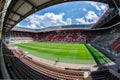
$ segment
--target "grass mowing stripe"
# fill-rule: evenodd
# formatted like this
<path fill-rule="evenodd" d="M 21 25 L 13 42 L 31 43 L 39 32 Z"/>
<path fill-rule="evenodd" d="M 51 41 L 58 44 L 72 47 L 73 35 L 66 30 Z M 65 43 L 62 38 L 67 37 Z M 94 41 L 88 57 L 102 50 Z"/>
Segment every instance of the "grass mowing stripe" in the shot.
<path fill-rule="evenodd" d="M 77 43 L 48 43 L 42 42 L 38 43 L 34 42 L 36 43 L 24 43 L 23 45 L 35 46 L 45 48 L 49 48 L 53 49 L 54 48 L 58 49 L 66 47 L 67 45 L 71 46 L 69 45 L 73 45 Z M 15 45 L 17 45 L 16 43 Z M 65 45 L 64 46 L 64 44 L 65 44 Z"/>
<path fill-rule="evenodd" d="M 80 54 L 80 56 L 83 56 L 83 60 L 85 57 L 85 59 L 91 56 L 89 54 L 89 52 L 85 46 L 83 45 L 85 44 L 83 44 L 79 46 L 79 51 L 81 52 Z M 83 54 L 81 54 L 81 53 L 85 53 Z M 88 55 L 89 55 L 89 56 L 85 56 Z"/>
<path fill-rule="evenodd" d="M 93 47 L 89 45 L 86 45 L 93 55 L 93 56 L 95 59 L 98 65 L 99 64 L 105 64 L 109 62 L 111 62 L 111 60 L 105 56 Z"/>
<path fill-rule="evenodd" d="M 79 49 L 78 49 L 80 53 L 79 56 L 81 57 L 82 55 L 82 58 L 84 61 L 82 62 L 85 63 L 92 64 L 96 64 L 92 56 L 89 51 L 86 47 L 85 44 L 81 44 L 80 46 L 79 44 Z M 87 61 L 88 62 L 84 62 L 86 59 Z M 81 55 L 82 52 L 84 54 Z"/>

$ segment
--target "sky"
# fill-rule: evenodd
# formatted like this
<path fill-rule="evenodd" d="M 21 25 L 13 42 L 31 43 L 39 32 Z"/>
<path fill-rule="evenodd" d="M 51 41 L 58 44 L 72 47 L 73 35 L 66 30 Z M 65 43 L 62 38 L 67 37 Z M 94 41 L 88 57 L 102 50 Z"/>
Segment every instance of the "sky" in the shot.
<path fill-rule="evenodd" d="M 15 27 L 23 27 L 27 28 L 36 29 L 44 28 L 52 26 L 69 25 L 75 24 L 79 25 L 80 24 L 92 24 L 96 22 L 108 8 L 108 5 L 103 3 L 94 2 L 86 1 L 76 1 L 72 2 L 68 2 L 52 6 L 46 8 L 36 12 L 36 13 L 33 14 L 29 16 L 16 25 Z"/>

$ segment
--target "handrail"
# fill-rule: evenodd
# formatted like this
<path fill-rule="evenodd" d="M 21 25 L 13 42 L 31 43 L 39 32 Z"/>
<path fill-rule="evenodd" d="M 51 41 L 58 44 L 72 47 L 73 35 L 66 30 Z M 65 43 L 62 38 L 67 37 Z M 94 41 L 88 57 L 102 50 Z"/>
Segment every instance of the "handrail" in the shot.
<path fill-rule="evenodd" d="M 118 78 L 120 78 L 120 74 L 115 71 L 114 70 L 109 68 L 109 72 L 113 74 Z"/>

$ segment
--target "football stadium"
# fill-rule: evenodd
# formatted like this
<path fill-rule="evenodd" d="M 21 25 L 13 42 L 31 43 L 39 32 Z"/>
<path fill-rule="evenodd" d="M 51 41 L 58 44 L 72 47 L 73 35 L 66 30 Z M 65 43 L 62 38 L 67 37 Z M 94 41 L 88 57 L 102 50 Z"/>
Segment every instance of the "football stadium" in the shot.
<path fill-rule="evenodd" d="M 0 79 L 17 80 L 46 80 L 120 80 L 120 0 L 63 0 L 0 0 Z M 85 15 L 83 16 L 80 15 Z"/>

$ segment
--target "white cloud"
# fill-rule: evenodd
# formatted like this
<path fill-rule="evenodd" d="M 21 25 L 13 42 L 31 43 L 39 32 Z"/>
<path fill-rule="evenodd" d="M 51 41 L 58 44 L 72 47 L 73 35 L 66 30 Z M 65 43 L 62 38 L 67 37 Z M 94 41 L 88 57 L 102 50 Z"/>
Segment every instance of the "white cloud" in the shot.
<path fill-rule="evenodd" d="M 83 17 L 81 18 L 77 18 L 76 21 L 81 24 L 88 24 L 85 20 L 85 18 Z"/>
<path fill-rule="evenodd" d="M 86 8 L 83 8 L 83 11 L 87 11 Z"/>
<path fill-rule="evenodd" d="M 81 24 L 91 24 L 96 22 L 99 18 L 95 13 L 94 11 L 88 11 L 88 12 L 85 16 L 81 18 L 77 18 L 76 21 Z"/>
<path fill-rule="evenodd" d="M 91 2 L 91 5 L 97 9 L 95 10 L 101 11 L 101 9 L 97 4 L 96 2 Z"/>
<path fill-rule="evenodd" d="M 20 26 L 19 22 L 16 26 Z"/>
<path fill-rule="evenodd" d="M 67 24 L 71 25 L 72 23 L 72 19 L 71 18 L 67 18 L 66 23 L 67 21 Z"/>
<path fill-rule="evenodd" d="M 27 25 L 26 28 L 30 28 L 34 29 L 38 27 L 34 24 L 30 24 L 32 25 Z"/>
<path fill-rule="evenodd" d="M 99 17 L 96 15 L 94 11 L 88 11 L 88 14 L 84 17 L 89 20 L 94 20 L 94 21 L 98 20 Z"/>
<path fill-rule="evenodd" d="M 107 9 L 107 5 L 102 3 L 94 2 L 87 1 L 87 3 L 91 4 L 92 6 L 96 8 L 96 10 L 101 11 L 102 10 L 106 10 Z"/>
<path fill-rule="evenodd" d="M 102 5 L 100 6 L 102 10 L 106 10 L 107 7 L 104 5 Z"/>
<path fill-rule="evenodd" d="M 72 19 L 71 18 L 67 18 L 64 22 L 64 19 L 63 21 L 64 13 L 57 14 L 51 13 L 47 12 L 49 13 L 45 13 L 44 15 L 38 15 L 34 14 L 25 19 L 27 22 L 28 20 L 28 24 L 25 26 L 28 28 L 34 28 L 32 29 L 38 28 L 42 28 L 52 26 L 64 25 L 68 25 L 72 24 Z M 19 25 L 20 27 L 20 24 Z"/>

